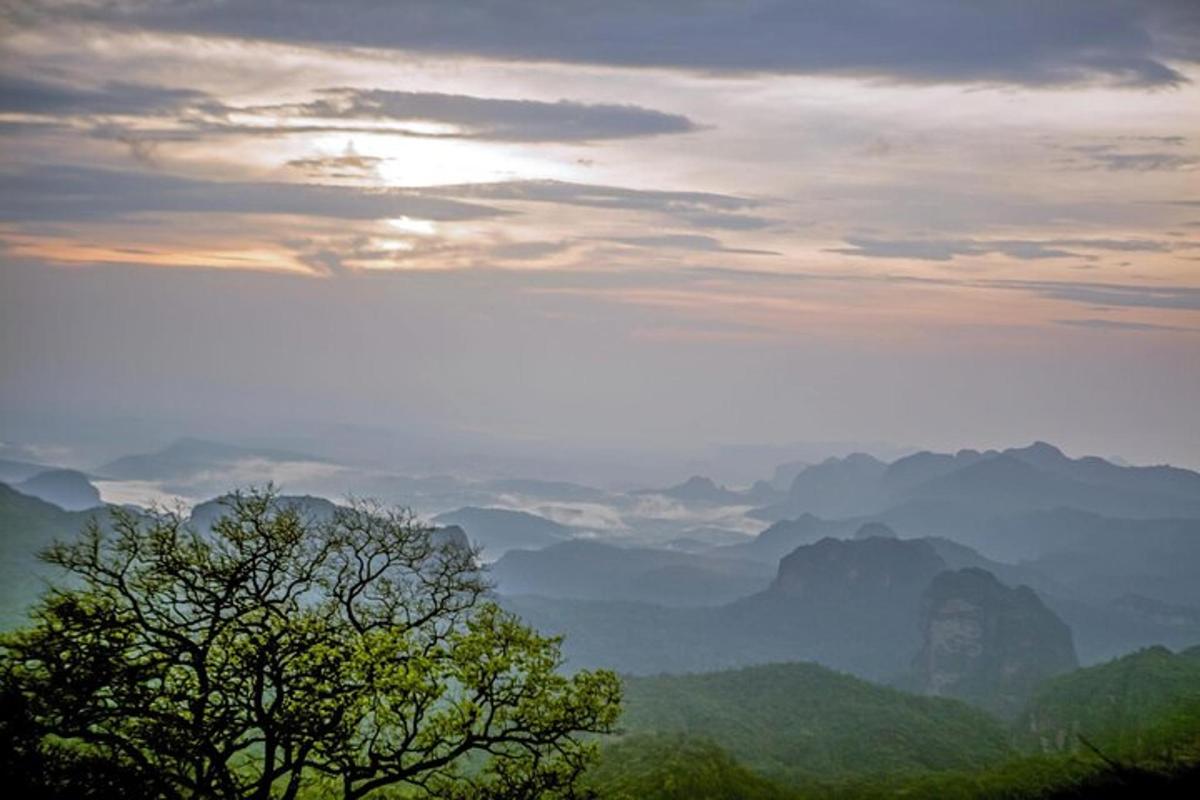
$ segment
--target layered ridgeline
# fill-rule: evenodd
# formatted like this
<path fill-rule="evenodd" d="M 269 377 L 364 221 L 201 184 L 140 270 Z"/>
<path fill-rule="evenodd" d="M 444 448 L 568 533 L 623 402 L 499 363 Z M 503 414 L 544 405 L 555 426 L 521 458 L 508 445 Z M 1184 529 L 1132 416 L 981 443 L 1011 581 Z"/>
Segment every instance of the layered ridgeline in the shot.
<path fill-rule="evenodd" d="M 868 536 L 854 539 L 826 539 L 798 547 L 780 561 L 773 580 L 765 589 L 735 601 L 706 608 L 669 608 L 655 604 L 528 596 L 504 597 L 504 602 L 542 630 L 567 633 L 565 649 L 572 666 L 610 665 L 630 674 L 706 671 L 781 661 L 812 661 L 874 680 L 897 681 L 916 690 L 966 699 L 1014 714 L 1035 681 L 1076 667 L 1070 629 L 1028 587 L 1012 588 L 971 562 L 986 560 L 966 548 L 933 541 Z M 545 552 L 530 554 L 531 564 L 552 565 Z"/>
<path fill-rule="evenodd" d="M 1200 473 L 1168 466 L 1130 467 L 1093 457 L 1070 458 L 1051 445 L 1040 442 L 1026 447 L 997 451 L 964 450 L 954 454 L 923 452 L 887 464 L 862 456 L 830 460 L 797 473 L 785 499 L 750 512 L 768 522 L 781 521 L 770 540 L 741 548 L 745 556 L 781 557 L 791 548 L 826 536 L 847 537 L 861 522 L 880 521 L 904 538 L 940 537 L 971 546 L 993 560 L 1023 564 L 1054 587 L 1027 580 L 1074 629 L 1081 659 L 1094 662 L 1157 642 L 1180 648 L 1200 639 L 1200 627 L 1177 616 L 1142 615 L 1137 608 L 1113 603 L 1126 595 L 1137 595 L 1154 602 L 1186 609 L 1200 609 L 1200 485 Z"/>
<path fill-rule="evenodd" d="M 646 602 L 576 599 L 566 596 L 503 596 L 503 602 L 542 630 L 567 634 L 565 649 L 572 667 L 605 664 L 631 674 L 712 670 L 780 661 L 810 660 L 870 678 L 889 678 L 906 672 L 920 642 L 918 625 L 921 595 L 933 577 L 948 566 L 927 542 L 872 538 L 860 540 L 827 539 L 797 549 L 779 563 L 769 584 L 749 596 L 707 608 L 671 608 Z M 617 593 L 615 585 L 608 597 L 629 597 Z"/>
<path fill-rule="evenodd" d="M 928 524 L 959 526 L 965 522 L 979 523 L 993 517 L 1065 507 L 1123 518 L 1200 517 L 1200 473 L 1166 466 L 1142 467 L 1121 466 L 1096 457 L 1069 458 L 1051 444 L 1037 442 L 1027 447 L 996 451 L 962 450 L 955 454 L 921 452 L 887 464 L 862 453 L 828 460 L 799 472 L 782 500 L 756 509 L 755 515 L 766 520 L 783 520 L 809 513 L 828 518 L 847 518 L 880 513 L 904 535 L 915 535 L 905 528 L 923 516 Z M 948 533 L 952 530 L 926 530 L 920 533 Z"/>
<path fill-rule="evenodd" d="M 567 651 L 580 660 L 609 657 L 617 667 L 633 672 L 715 669 L 774 660 L 834 658 L 830 665 L 878 678 L 902 673 L 919 645 L 919 596 L 937 571 L 980 567 L 1010 587 L 1029 585 L 1049 609 L 1071 627 L 1080 661 L 1091 664 L 1153 643 L 1183 648 L 1200 640 L 1200 606 L 1192 602 L 1200 565 L 1200 529 L 1188 521 L 1121 520 L 1097 527 L 1096 553 L 1083 553 L 1077 562 L 1068 553 L 1086 550 L 1084 533 L 1061 536 L 1073 550 L 1018 564 L 996 561 L 963 544 L 940 536 L 895 540 L 896 530 L 879 522 L 829 521 L 809 515 L 772 525 L 757 536 L 736 544 L 682 552 L 574 541 L 538 550 L 510 552 L 494 566 L 497 588 L 514 608 L 573 636 Z M 847 658 L 819 643 L 857 632 L 883 635 L 880 646 L 899 646 L 906 654 L 891 659 Z M 785 557 L 794 577 L 808 564 L 845 588 L 814 582 L 804 596 L 782 601 L 788 573 L 771 587 Z M 660 606 L 723 606 L 702 615 Z M 873 607 L 895 624 L 876 624 L 861 610 Z M 1062 511 L 1043 515 L 1050 519 L 1082 513 Z M 789 631 L 799 632 L 798 642 L 780 640 Z M 909 569 L 919 561 L 927 566 L 914 572 Z M 819 614 L 819 604 L 833 609 Z"/>

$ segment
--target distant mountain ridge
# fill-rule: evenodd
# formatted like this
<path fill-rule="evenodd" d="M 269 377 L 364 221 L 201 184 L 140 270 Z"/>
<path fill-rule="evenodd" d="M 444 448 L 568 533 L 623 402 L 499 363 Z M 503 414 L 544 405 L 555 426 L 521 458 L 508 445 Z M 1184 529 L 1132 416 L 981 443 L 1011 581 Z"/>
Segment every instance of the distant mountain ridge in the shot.
<path fill-rule="evenodd" d="M 543 631 L 566 634 L 565 651 L 573 667 L 611 666 L 632 674 L 722 669 L 779 661 L 809 660 L 871 679 L 886 680 L 906 674 L 922 644 L 920 627 L 922 595 L 937 575 L 962 565 L 942 557 L 932 541 L 874 537 L 852 540 L 827 538 L 800 546 L 779 562 L 774 579 L 767 588 L 728 603 L 704 608 L 672 607 L 635 600 L 619 591 L 618 580 L 607 590 L 548 598 L 529 595 L 503 595 L 501 601 Z M 609 575 L 602 562 L 598 575 Z"/>
<path fill-rule="evenodd" d="M 1118 465 L 1094 456 L 1072 459 L 1050 443 L 1036 442 L 1025 447 L 994 451 L 962 450 L 954 454 L 920 452 L 886 464 L 863 454 L 828 460 L 799 472 L 782 501 L 755 509 L 751 515 L 771 522 L 810 513 L 824 517 L 878 516 L 889 522 L 894 510 L 921 502 L 957 507 L 977 518 L 1067 507 L 1110 516 L 1138 518 L 1200 515 L 1200 473 L 1169 466 L 1132 467 Z"/>
<path fill-rule="evenodd" d="M 729 489 L 718 485 L 710 478 L 696 475 L 680 484 L 662 489 L 644 489 L 631 492 L 635 495 L 659 495 L 688 503 L 704 505 L 729 505 L 750 504 L 752 501 L 747 494 Z"/>
<path fill-rule="evenodd" d="M 103 505 L 99 490 L 90 482 L 87 476 L 78 471 L 66 469 L 51 469 L 37 474 L 19 483 L 15 484 L 14 488 L 23 493 L 49 502 L 69 511 L 79 511 L 95 508 Z"/>
<path fill-rule="evenodd" d="M 229 462 L 252 458 L 260 458 L 279 461 L 300 461 L 319 462 L 325 460 L 319 457 L 283 450 L 240 446 L 194 438 L 182 438 L 155 452 L 124 456 L 97 467 L 94 471 L 97 475 L 108 479 L 164 481 L 185 478 L 200 470 L 209 469 Z"/>

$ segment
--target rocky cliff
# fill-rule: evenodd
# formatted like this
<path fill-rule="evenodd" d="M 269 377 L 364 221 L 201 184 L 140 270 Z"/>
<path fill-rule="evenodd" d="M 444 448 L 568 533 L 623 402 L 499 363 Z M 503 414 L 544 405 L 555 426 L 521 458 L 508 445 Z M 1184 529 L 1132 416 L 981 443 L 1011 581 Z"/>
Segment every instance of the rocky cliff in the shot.
<path fill-rule="evenodd" d="M 927 694 L 951 696 L 972 702 L 1004 715 L 1016 715 L 1039 681 L 1078 667 L 1070 628 L 1043 604 L 1035 592 L 1026 586 L 1009 588 L 984 569 L 968 568 L 936 575 L 923 596 L 921 614 L 922 647 L 914 663 L 918 687 Z"/>

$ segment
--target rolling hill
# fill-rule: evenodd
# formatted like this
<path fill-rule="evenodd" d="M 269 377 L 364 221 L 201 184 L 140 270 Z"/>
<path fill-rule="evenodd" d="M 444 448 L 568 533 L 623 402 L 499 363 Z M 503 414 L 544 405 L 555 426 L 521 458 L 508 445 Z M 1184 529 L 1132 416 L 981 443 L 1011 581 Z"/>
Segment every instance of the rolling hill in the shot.
<path fill-rule="evenodd" d="M 916 772 L 975 768 L 1001 761 L 1011 754 L 1004 727 L 986 714 L 957 701 L 916 696 L 874 684 L 809 663 L 785 663 L 703 674 L 627 678 L 623 726 L 631 733 L 671 732 L 709 738 L 739 761 L 765 777 L 793 784 L 875 773 L 899 777 Z"/>

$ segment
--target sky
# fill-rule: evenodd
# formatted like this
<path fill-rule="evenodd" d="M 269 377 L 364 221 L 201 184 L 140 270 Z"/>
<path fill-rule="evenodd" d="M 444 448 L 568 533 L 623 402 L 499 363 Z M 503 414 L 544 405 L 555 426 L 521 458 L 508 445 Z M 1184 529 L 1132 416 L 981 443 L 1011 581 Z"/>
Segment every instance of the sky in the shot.
<path fill-rule="evenodd" d="M 100 429 L 237 435 L 332 425 L 421 432 L 428 442 L 477 440 L 564 453 L 615 450 L 687 455 L 707 446 L 855 440 L 947 449 L 1052 440 L 1070 451 L 1200 467 L 1200 5 L 1192 0 L 870 0 L 647 2 L 200 0 L 7 1 L 0 16 L 0 438 L 32 443 Z"/>

